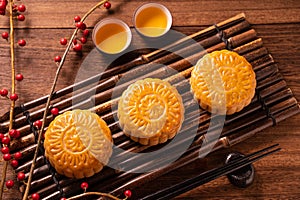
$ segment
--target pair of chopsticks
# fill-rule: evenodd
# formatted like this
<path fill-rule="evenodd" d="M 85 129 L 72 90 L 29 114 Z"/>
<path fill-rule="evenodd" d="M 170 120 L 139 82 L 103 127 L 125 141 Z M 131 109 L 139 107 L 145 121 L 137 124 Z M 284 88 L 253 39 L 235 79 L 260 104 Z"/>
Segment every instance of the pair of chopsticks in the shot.
<path fill-rule="evenodd" d="M 276 144 L 271 146 L 250 154 L 244 157 L 239 158 L 232 161 L 226 164 L 221 167 L 210 170 L 203 173 L 185 181 L 179 183 L 167 188 L 163 189 L 145 197 L 144 197 L 139 200 L 159 200 L 170 199 L 179 195 L 211 181 L 225 175 L 229 174 L 250 164 L 262 158 L 272 154 L 281 150 L 278 146 L 280 144 Z"/>

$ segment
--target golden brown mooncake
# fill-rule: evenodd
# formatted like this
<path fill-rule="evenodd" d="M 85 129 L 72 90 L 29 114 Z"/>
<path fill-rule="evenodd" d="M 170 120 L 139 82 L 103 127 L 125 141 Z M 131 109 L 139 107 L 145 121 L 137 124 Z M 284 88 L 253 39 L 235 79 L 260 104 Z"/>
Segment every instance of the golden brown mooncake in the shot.
<path fill-rule="evenodd" d="M 51 122 L 45 134 L 45 138 L 44 145 L 46 158 L 50 161 L 51 165 L 55 168 L 58 173 L 71 178 L 80 178 L 89 177 L 102 170 L 103 166 L 107 164 L 112 153 L 112 139 L 110 130 L 104 120 L 103 120 L 96 114 L 86 110 L 72 110 L 58 116 Z"/>
<path fill-rule="evenodd" d="M 163 143 L 175 136 L 180 129 L 184 118 L 184 109 L 181 97 L 175 87 L 171 86 L 168 82 L 158 79 L 146 78 L 148 79 L 140 80 L 131 85 L 123 92 L 118 105 L 118 113 L 119 123 L 125 134 L 131 138 L 131 139 L 144 145 L 156 145 L 160 143 Z"/>
<path fill-rule="evenodd" d="M 234 52 L 226 50 L 222 50 L 220 51 L 216 51 L 206 55 L 196 63 L 191 74 L 190 85 L 191 83 L 191 89 L 194 94 L 194 98 L 198 100 L 202 108 L 214 113 L 230 115 L 241 110 L 250 103 L 255 93 L 256 81 L 254 72 L 250 63 L 243 57 Z"/>

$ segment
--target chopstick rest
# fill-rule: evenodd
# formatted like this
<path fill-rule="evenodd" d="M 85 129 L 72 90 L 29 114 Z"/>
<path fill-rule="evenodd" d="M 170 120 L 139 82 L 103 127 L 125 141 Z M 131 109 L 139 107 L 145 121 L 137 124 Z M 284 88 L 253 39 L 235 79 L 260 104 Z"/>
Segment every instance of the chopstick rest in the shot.
<path fill-rule="evenodd" d="M 253 164 L 250 164 L 246 166 L 231 173 L 227 175 L 227 177 L 232 184 L 236 186 L 241 188 L 245 188 L 252 184 L 254 180 L 255 174 L 255 170 Z M 229 163 L 237 159 L 240 159 L 245 157 L 245 155 L 237 152 L 233 153 L 229 153 L 226 158 L 225 164 Z"/>

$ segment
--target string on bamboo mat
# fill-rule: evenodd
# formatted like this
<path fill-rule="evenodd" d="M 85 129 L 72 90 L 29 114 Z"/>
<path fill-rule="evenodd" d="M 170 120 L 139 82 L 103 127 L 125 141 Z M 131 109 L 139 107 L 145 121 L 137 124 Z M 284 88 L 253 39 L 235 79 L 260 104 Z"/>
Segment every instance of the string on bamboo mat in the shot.
<path fill-rule="evenodd" d="M 43 157 L 44 161 L 46 164 L 53 180 L 57 188 L 60 193 L 60 197 L 64 197 L 64 193 L 63 189 L 60 184 L 58 179 L 56 176 L 56 171 L 52 166 L 48 160 L 44 155 L 45 154 L 45 150 L 43 146 L 43 141 L 41 141 L 41 146 L 40 144 L 39 150 Z M 34 125 L 30 118 L 30 112 L 25 109 L 24 105 L 22 105 L 20 106 L 23 114 L 26 118 L 27 121 L 30 126 L 30 128 L 33 133 L 35 137 L 35 143 L 37 143 L 38 133 L 37 129 Z"/>
<path fill-rule="evenodd" d="M 225 43 L 226 49 L 231 51 L 234 49 L 232 49 L 227 37 L 226 36 L 224 33 L 223 29 L 222 31 L 221 28 L 216 24 L 214 24 L 214 26 L 218 33 L 222 41 Z"/>
<path fill-rule="evenodd" d="M 258 100 L 262 106 L 262 108 L 266 113 L 267 118 L 268 118 L 272 119 L 273 125 L 274 126 L 278 125 L 277 124 L 276 119 L 273 115 L 270 109 L 266 103 L 264 98 L 262 98 L 262 97 L 259 90 L 256 90 L 256 92 Z M 227 49 L 231 51 L 233 51 L 233 49 L 232 49 L 229 41 L 228 40 L 228 39 L 224 33 L 224 31 L 216 24 L 214 24 L 214 26 L 220 36 L 221 40 L 225 43 Z"/>
<path fill-rule="evenodd" d="M 273 125 L 274 126 L 278 125 L 277 124 L 276 118 L 275 118 L 270 109 L 265 100 L 261 95 L 259 90 L 256 89 L 256 92 L 257 98 L 261 105 L 263 110 L 265 111 L 267 117 L 271 119 L 272 119 Z"/>

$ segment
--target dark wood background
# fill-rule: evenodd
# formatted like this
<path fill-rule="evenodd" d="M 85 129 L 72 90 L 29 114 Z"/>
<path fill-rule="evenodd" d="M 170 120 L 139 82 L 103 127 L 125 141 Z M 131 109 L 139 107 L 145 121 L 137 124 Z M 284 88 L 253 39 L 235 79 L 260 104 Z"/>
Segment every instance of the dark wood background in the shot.
<path fill-rule="evenodd" d="M 256 30 L 259 36 L 263 38 L 264 44 L 269 50 L 278 64 L 281 72 L 297 99 L 300 100 L 300 82 L 299 78 L 300 70 L 300 0 L 243 0 L 239 1 L 221 0 L 174 0 L 172 1 L 157 1 L 166 5 L 170 10 L 173 16 L 173 25 L 176 30 L 189 34 L 213 24 L 222 21 L 239 13 L 244 12 L 247 18 Z M 239 144 L 231 149 L 224 150 L 210 155 L 210 161 L 204 161 L 206 166 L 212 166 L 220 160 L 225 152 L 237 150 L 246 154 L 272 144 L 279 143 L 283 151 L 255 163 L 256 173 L 255 183 L 246 189 L 239 189 L 231 185 L 225 177 L 219 179 L 181 195 L 176 199 L 300 199 L 300 147 L 299 143 L 300 127 L 300 114 L 281 122 L 278 126 L 266 129 L 249 140 Z M 70 37 L 73 31 L 73 16 L 82 15 L 98 1 L 92 0 L 52 1 L 30 0 L 23 0 L 27 8 L 25 15 L 27 19 L 23 22 L 17 22 L 16 39 L 24 38 L 28 42 L 25 48 L 16 47 L 16 72 L 24 74 L 25 80 L 17 84 L 17 92 L 20 97 L 17 104 L 24 103 L 37 98 L 48 93 L 57 68 L 53 60 L 56 55 L 61 55 L 64 49 L 59 43 L 61 37 Z M 132 27 L 132 17 L 135 9 L 146 1 L 130 0 L 126 1 L 118 0 L 112 2 L 112 8 L 109 12 L 104 9 L 99 9 L 88 19 L 87 24 L 90 28 L 99 20 L 105 17 L 110 16 L 122 19 Z M 85 55 L 94 48 L 90 38 L 88 44 L 84 46 L 83 57 L 71 52 L 59 78 L 57 89 L 62 88 L 73 83 L 78 68 Z M 157 188 L 174 183 L 185 178 L 193 176 L 201 171 L 203 161 L 195 163 L 159 179 L 150 184 Z M 0 39 L 0 87 L 10 88 L 11 83 L 9 46 L 7 41 Z M 17 192 L 17 185 L 11 190 L 5 193 L 4 199 L 18 199 L 22 196 Z M 0 32 L 6 31 L 9 26 L 8 17 L 0 16 Z M 1 98 L 0 103 L 0 115 L 9 110 L 9 102 Z M 10 167 L 8 177 L 16 177 Z M 141 186 L 140 191 L 147 190 Z M 0 171 L 2 166 L 3 162 L 0 162 Z"/>

